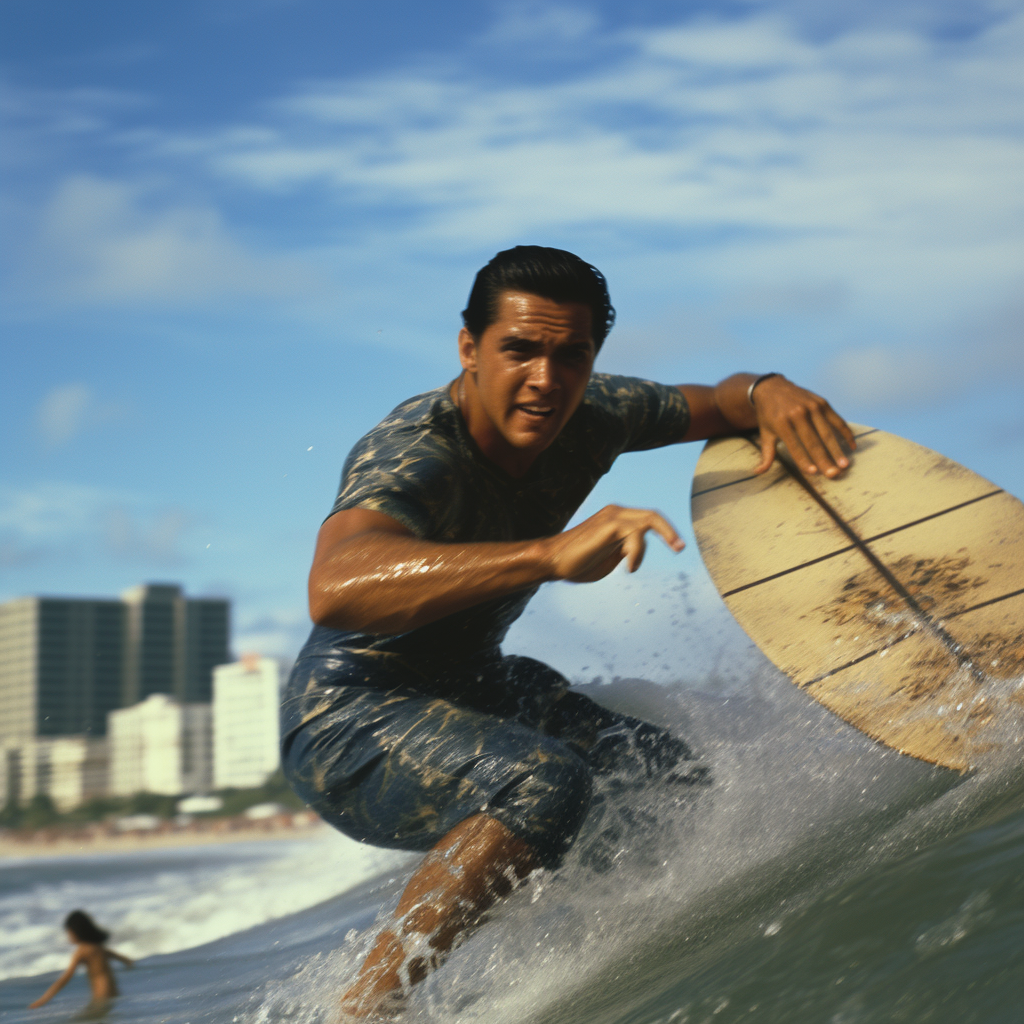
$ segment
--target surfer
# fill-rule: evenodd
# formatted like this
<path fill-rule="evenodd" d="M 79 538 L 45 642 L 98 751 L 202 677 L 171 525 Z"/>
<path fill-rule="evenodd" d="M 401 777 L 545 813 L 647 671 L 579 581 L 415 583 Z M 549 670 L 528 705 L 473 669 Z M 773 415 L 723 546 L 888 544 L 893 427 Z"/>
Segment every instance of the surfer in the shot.
<path fill-rule="evenodd" d="M 112 960 L 116 960 L 130 968 L 134 965 L 133 960 L 105 946 L 110 933 L 98 926 L 88 914 L 76 909 L 65 918 L 64 927 L 69 941 L 76 947 L 69 965 L 40 998 L 29 1004 L 29 1009 L 39 1008 L 51 1000 L 71 979 L 80 964 L 85 964 L 91 990 L 91 999 L 84 1013 L 88 1016 L 100 1014 L 119 993 L 112 969 Z"/>
<path fill-rule="evenodd" d="M 555 868 L 572 844 L 588 811 L 595 773 L 631 765 L 649 777 L 669 772 L 686 781 L 702 776 L 685 743 L 653 725 L 613 713 L 569 689 L 568 680 L 536 660 L 501 653 L 503 636 L 543 581 L 599 581 L 623 561 L 630 573 L 640 567 L 649 531 L 678 553 L 684 544 L 671 522 L 654 510 L 608 506 L 570 530 L 564 527 L 620 453 L 758 429 L 762 454 L 757 473 L 770 467 L 780 440 L 806 472 L 836 476 L 846 467 L 853 434 L 826 401 L 777 374 L 735 374 L 715 386 L 666 386 L 633 378 L 592 373 L 593 361 L 615 319 L 605 280 L 598 270 L 570 252 L 522 245 L 496 255 L 475 277 L 457 343 L 462 372 L 453 382 L 404 402 L 356 444 L 346 461 L 337 499 L 319 534 L 308 586 L 314 628 L 290 676 L 281 713 L 285 772 L 297 792 L 333 826 L 359 841 L 390 848 L 428 851 L 342 1003 L 348 1013 L 367 1014 L 427 974 L 489 907 L 537 867 Z"/>

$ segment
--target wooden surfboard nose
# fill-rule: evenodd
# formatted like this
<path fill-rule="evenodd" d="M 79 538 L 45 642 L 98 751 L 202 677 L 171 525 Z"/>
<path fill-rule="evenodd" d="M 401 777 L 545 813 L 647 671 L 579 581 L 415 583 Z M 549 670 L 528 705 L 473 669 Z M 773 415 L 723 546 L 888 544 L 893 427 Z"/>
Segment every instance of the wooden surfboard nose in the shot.
<path fill-rule="evenodd" d="M 840 478 L 803 477 L 784 453 L 764 476 L 753 476 L 759 449 L 745 437 L 720 438 L 708 442 L 696 467 L 691 499 L 694 529 L 703 560 L 726 605 L 765 654 L 801 688 L 849 723 L 891 747 L 930 762 L 963 771 L 972 768 L 984 754 L 1021 744 L 1024 718 L 1024 504 L 968 469 L 911 441 L 868 427 L 854 426 L 858 446 L 851 466 Z"/>

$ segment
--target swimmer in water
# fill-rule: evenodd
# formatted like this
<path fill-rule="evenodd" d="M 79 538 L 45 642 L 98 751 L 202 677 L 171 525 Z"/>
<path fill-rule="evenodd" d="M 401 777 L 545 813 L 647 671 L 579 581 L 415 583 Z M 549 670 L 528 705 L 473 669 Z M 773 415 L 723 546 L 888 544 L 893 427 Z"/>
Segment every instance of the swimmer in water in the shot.
<path fill-rule="evenodd" d="M 105 946 L 110 934 L 97 925 L 88 914 L 78 909 L 69 914 L 63 924 L 69 940 L 76 948 L 69 965 L 42 996 L 29 1005 L 30 1010 L 41 1007 L 66 985 L 81 964 L 85 964 L 90 984 L 92 997 L 88 1009 L 98 1010 L 106 1007 L 119 992 L 113 973 L 111 961 L 116 960 L 130 968 L 135 964 L 132 960 Z"/>

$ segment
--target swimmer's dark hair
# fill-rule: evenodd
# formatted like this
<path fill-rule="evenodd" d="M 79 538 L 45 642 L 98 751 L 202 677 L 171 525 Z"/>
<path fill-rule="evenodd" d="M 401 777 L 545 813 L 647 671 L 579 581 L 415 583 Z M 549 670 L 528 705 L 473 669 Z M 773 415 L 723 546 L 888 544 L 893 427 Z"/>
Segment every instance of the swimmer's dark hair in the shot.
<path fill-rule="evenodd" d="M 110 933 L 98 926 L 86 912 L 79 910 L 75 910 L 68 915 L 64 922 L 64 928 L 70 932 L 77 939 L 81 942 L 102 945 L 110 938 Z"/>
<path fill-rule="evenodd" d="M 498 253 L 476 276 L 466 308 L 462 313 L 463 323 L 471 335 L 477 339 L 497 318 L 497 299 L 503 291 L 509 290 L 526 292 L 559 302 L 580 302 L 590 307 L 592 315 L 592 331 L 595 351 L 600 349 L 615 320 L 615 311 L 610 301 L 606 280 L 599 270 L 572 253 L 551 247 L 521 245 Z"/>

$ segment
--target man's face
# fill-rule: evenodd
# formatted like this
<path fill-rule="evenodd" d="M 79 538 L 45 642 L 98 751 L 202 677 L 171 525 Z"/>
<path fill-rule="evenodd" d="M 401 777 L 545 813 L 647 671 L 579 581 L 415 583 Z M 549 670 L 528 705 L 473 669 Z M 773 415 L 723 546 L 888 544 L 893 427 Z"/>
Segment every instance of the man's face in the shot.
<path fill-rule="evenodd" d="M 529 293 L 506 291 L 499 296 L 496 320 L 475 340 L 464 328 L 459 337 L 460 360 L 465 371 L 462 410 L 471 434 L 485 455 L 516 477 L 525 472 L 536 457 L 553 442 L 581 402 L 592 368 L 595 354 L 589 306 L 575 302 L 561 303 Z"/>

